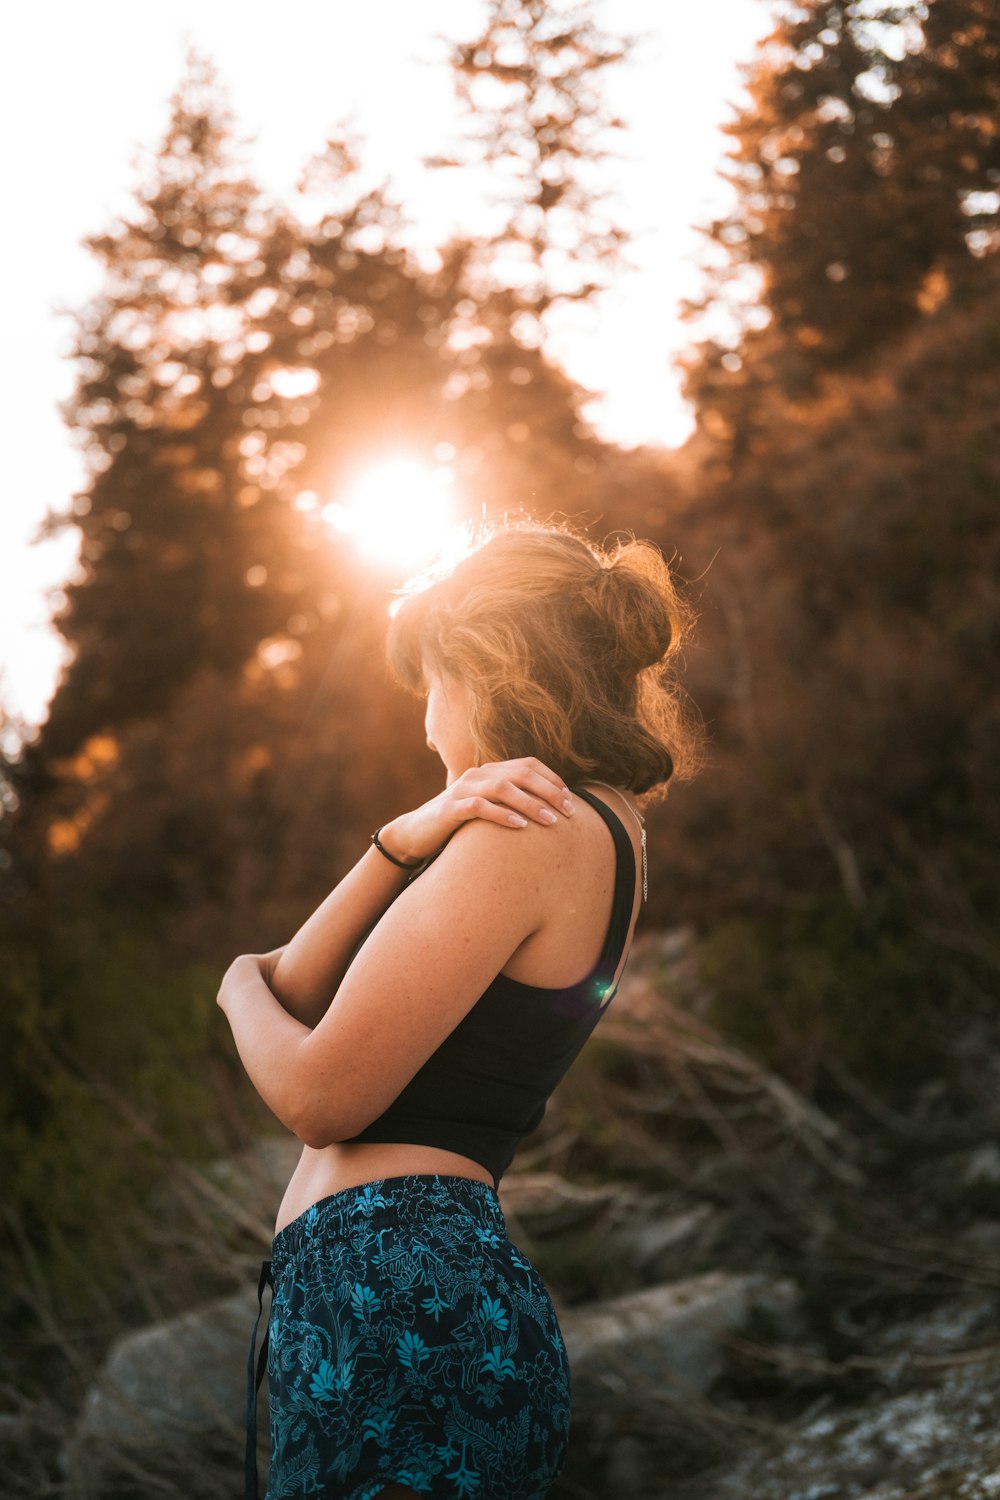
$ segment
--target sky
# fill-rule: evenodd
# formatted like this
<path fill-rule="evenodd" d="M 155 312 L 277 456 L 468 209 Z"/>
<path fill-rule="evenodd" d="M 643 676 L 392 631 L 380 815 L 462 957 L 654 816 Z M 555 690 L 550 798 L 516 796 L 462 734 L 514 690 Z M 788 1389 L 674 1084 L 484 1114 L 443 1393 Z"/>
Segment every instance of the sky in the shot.
<path fill-rule="evenodd" d="M 487 0 L 364 0 L 291 0 L 280 8 L 250 0 L 174 0 L 156 7 L 106 0 L 89 6 L 51 0 L 46 5 L 14 7 L 5 18 L 5 56 L 0 68 L 0 112 L 7 202 L 18 214 L 0 249 L 7 299 L 0 378 L 0 416 L 8 480 L 0 497 L 0 720 L 42 722 L 67 648 L 50 626 L 47 593 L 71 576 L 76 560 L 76 533 L 31 544 L 45 510 L 65 511 L 84 481 L 82 464 L 58 410 L 73 388 L 69 319 L 58 308 L 79 308 L 100 288 L 97 266 L 80 242 L 125 208 L 138 178 L 138 152 L 155 148 L 166 127 L 169 104 L 191 45 L 213 59 L 226 86 L 252 170 L 266 190 L 284 197 L 334 125 L 349 118 L 365 140 L 363 163 L 373 182 L 386 176 L 411 222 L 414 246 L 431 248 L 475 211 L 465 192 L 457 202 L 446 173 L 428 173 L 420 159 L 456 147 L 463 131 L 447 61 L 447 40 L 470 39 L 483 25 Z M 583 411 L 608 442 L 677 447 L 692 430 L 670 359 L 688 340 L 678 316 L 680 300 L 699 291 L 697 223 L 706 223 L 726 200 L 723 125 L 744 97 L 738 68 L 769 28 L 768 0 L 593 0 L 593 19 L 608 32 L 642 36 L 628 64 L 606 74 L 605 98 L 630 128 L 616 139 L 626 158 L 613 166 L 618 220 L 632 235 L 627 257 L 634 263 L 595 304 L 553 330 L 547 349 L 595 397 Z"/>

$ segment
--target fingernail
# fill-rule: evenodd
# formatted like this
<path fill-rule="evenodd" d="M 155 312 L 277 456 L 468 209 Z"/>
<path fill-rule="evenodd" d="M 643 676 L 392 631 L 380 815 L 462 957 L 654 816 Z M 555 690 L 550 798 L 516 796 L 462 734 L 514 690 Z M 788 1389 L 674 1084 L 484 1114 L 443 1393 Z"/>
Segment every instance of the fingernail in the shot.
<path fill-rule="evenodd" d="M 572 814 L 574 811 L 574 804 L 568 797 L 562 804 L 564 811 L 568 814 Z"/>
<path fill-rule="evenodd" d="M 554 823 L 558 821 L 556 814 L 547 808 L 540 810 L 540 816 L 546 823 Z"/>
<path fill-rule="evenodd" d="M 509 814 L 509 822 L 514 826 L 527 826 L 527 820 L 521 816 L 515 813 Z"/>

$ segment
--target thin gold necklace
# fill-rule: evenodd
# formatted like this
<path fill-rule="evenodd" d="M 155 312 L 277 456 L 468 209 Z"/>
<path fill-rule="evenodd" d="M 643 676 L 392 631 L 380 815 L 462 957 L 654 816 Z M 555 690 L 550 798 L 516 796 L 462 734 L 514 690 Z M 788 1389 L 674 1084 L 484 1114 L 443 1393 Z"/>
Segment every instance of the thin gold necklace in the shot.
<path fill-rule="evenodd" d="M 643 901 L 648 901 L 647 853 L 645 819 L 627 800 L 621 790 L 605 782 L 589 777 L 587 784 L 594 785 L 599 785 L 619 795 L 639 822 L 641 836 Z"/>

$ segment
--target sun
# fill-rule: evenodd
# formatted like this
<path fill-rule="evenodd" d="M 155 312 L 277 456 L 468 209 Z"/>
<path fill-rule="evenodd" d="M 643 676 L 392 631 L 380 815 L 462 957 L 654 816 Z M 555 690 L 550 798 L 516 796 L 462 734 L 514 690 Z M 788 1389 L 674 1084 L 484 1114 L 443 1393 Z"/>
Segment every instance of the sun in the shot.
<path fill-rule="evenodd" d="M 461 524 L 454 496 L 454 475 L 446 463 L 432 466 L 416 458 L 402 456 L 382 460 L 361 471 L 341 496 L 321 509 L 322 518 L 337 531 L 352 540 L 359 553 L 369 561 L 398 572 L 416 568 L 451 544 Z"/>

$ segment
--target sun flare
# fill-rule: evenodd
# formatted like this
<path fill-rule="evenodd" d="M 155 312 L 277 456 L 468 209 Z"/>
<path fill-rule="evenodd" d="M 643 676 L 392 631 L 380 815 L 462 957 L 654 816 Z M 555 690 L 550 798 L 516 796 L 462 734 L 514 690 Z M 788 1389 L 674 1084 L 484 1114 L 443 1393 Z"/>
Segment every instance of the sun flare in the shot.
<path fill-rule="evenodd" d="M 322 518 L 337 531 L 351 538 L 359 553 L 371 561 L 398 570 L 412 570 L 449 545 L 459 527 L 459 516 L 453 493 L 454 475 L 446 465 L 431 466 L 416 459 L 396 458 L 378 462 L 361 472 L 340 498 L 322 507 Z"/>

